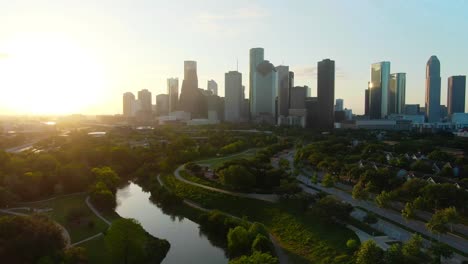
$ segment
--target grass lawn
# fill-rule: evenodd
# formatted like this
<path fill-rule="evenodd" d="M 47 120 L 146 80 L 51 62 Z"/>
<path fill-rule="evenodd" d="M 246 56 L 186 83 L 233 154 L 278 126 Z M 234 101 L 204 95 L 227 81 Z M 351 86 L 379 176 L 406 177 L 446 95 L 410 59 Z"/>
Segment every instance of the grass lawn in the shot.
<path fill-rule="evenodd" d="M 86 197 L 86 194 L 77 194 L 75 195 L 61 197 L 48 201 L 28 204 L 27 207 L 38 208 L 52 208 L 52 212 L 47 212 L 46 214 L 66 228 L 70 234 L 71 240 L 72 243 L 80 241 L 103 231 L 109 227 L 88 208 L 85 201 Z M 66 219 L 68 212 L 73 208 L 78 208 L 84 212 L 84 216 L 80 219 L 79 223 L 69 223 Z M 88 224 L 90 221 L 94 222 L 94 226 L 89 228 Z M 28 212 L 23 210 L 23 214 Z"/>
<path fill-rule="evenodd" d="M 220 166 L 225 162 L 231 160 L 241 158 L 250 158 L 254 157 L 258 150 L 257 148 L 253 148 L 255 149 L 250 149 L 236 154 L 230 155 L 223 157 L 221 157 L 209 159 L 204 160 L 196 161 L 196 163 L 205 165 L 209 165 L 214 169 Z"/>
<path fill-rule="evenodd" d="M 110 264 L 112 263 L 111 255 L 109 253 L 106 247 L 104 239 L 104 235 L 94 239 L 86 242 L 79 246 L 85 248 L 88 255 L 88 261 L 89 263 Z"/>
<path fill-rule="evenodd" d="M 263 223 L 276 238 L 290 256 L 293 263 L 351 263 L 351 253 L 346 247 L 346 241 L 351 238 L 359 241 L 355 233 L 343 226 L 330 223 L 323 223 L 310 214 L 301 214 L 287 206 L 279 204 L 274 204 L 252 199 L 236 197 L 210 191 L 183 183 L 179 181 L 172 175 L 166 175 L 161 178 L 169 188 L 178 196 L 194 201 L 204 207 L 212 209 L 219 209 L 225 212 L 241 217 L 245 216 L 249 221 L 257 221 Z"/>

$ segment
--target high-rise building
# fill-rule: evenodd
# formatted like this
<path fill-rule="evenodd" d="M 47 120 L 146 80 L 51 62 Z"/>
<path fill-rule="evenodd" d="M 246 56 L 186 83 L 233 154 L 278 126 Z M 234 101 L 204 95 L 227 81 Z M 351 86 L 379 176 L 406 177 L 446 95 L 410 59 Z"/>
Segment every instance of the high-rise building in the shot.
<path fill-rule="evenodd" d="M 177 108 L 179 97 L 179 85 L 178 78 L 170 78 L 168 79 L 167 80 L 167 93 L 169 96 L 169 112 L 173 112 L 177 110 Z"/>
<path fill-rule="evenodd" d="M 130 92 L 127 92 L 123 94 L 123 115 L 127 117 L 134 116 L 134 112 L 135 96 L 134 94 Z"/>
<path fill-rule="evenodd" d="M 254 110 L 254 106 L 256 103 L 256 99 L 253 94 L 257 94 L 255 85 L 254 84 L 254 76 L 257 69 L 257 67 L 260 63 L 264 61 L 264 49 L 262 48 L 251 48 L 249 54 L 249 94 L 250 106 L 250 110 L 251 112 L 253 108 Z"/>
<path fill-rule="evenodd" d="M 370 82 L 368 82 L 368 89 L 365 90 L 365 115 L 368 116 L 369 114 L 369 92 Z"/>
<path fill-rule="evenodd" d="M 306 100 L 305 104 L 306 108 L 306 127 L 309 128 L 318 128 L 318 121 L 320 113 L 318 102 L 318 98 L 316 97 L 307 97 Z"/>
<path fill-rule="evenodd" d="M 241 122 L 241 117 L 243 98 L 242 73 L 235 71 L 231 71 L 225 74 L 225 100 L 224 98 L 225 105 L 224 109 L 225 117 L 225 121 L 230 122 Z"/>
<path fill-rule="evenodd" d="M 389 95 L 388 104 L 388 114 L 404 114 L 405 101 L 406 79 L 406 73 L 394 73 L 390 75 Z"/>
<path fill-rule="evenodd" d="M 342 99 L 336 99 L 335 104 L 335 111 L 343 111 L 344 107 L 344 100 Z"/>
<path fill-rule="evenodd" d="M 290 73 L 289 71 L 289 67 L 287 66 L 280 65 L 275 68 L 277 72 L 278 78 L 278 89 L 277 93 L 278 97 L 278 115 L 281 116 L 287 116 L 288 114 L 289 109 L 290 83 L 289 77 Z"/>
<path fill-rule="evenodd" d="M 138 100 L 140 103 L 141 109 L 139 109 L 143 112 L 147 113 L 151 113 L 152 111 L 152 96 L 151 92 L 146 89 L 144 89 L 138 92 Z"/>
<path fill-rule="evenodd" d="M 168 115 L 169 111 L 169 102 L 170 102 L 168 94 L 160 94 L 156 96 L 156 112 L 158 116 Z"/>
<path fill-rule="evenodd" d="M 466 76 L 452 76 L 448 78 L 448 88 L 447 99 L 448 115 L 450 116 L 454 113 L 465 113 L 465 105 L 466 83 Z"/>
<path fill-rule="evenodd" d="M 317 80 L 317 91 L 318 105 L 321 112 L 319 116 L 319 127 L 322 129 L 332 129 L 334 126 L 334 106 L 335 74 L 335 61 L 329 59 L 325 59 L 319 62 L 318 61 Z"/>
<path fill-rule="evenodd" d="M 178 109 L 187 112 L 191 113 L 191 117 L 194 118 L 207 117 L 207 108 L 205 99 L 203 95 L 198 87 L 197 66 L 196 61 L 184 61 L 184 78 L 183 82 L 180 96 Z"/>
<path fill-rule="evenodd" d="M 369 83 L 369 115 L 370 119 L 380 119 L 385 118 L 388 114 L 388 102 L 389 88 L 390 66 L 390 62 L 386 61 L 372 64 L 371 69 L 371 80 Z"/>
<path fill-rule="evenodd" d="M 207 90 L 212 92 L 212 94 L 217 96 L 218 94 L 218 84 L 213 80 L 208 80 L 207 85 Z"/>
<path fill-rule="evenodd" d="M 418 104 L 406 104 L 404 108 L 405 109 L 404 112 L 405 115 L 419 115 L 420 113 L 420 105 Z"/>
<path fill-rule="evenodd" d="M 427 63 L 426 68 L 426 90 L 425 101 L 426 121 L 430 123 L 438 122 L 440 119 L 440 101 L 441 87 L 440 66 L 440 62 L 436 56 L 431 56 Z"/>
<path fill-rule="evenodd" d="M 290 109 L 306 109 L 305 103 L 307 96 L 307 87 L 305 86 L 296 86 L 291 88 L 290 101 Z"/>
<path fill-rule="evenodd" d="M 274 66 L 268 61 L 264 61 L 257 65 L 256 69 L 253 75 L 253 91 L 251 99 L 250 97 L 251 103 L 251 110 L 250 108 L 252 118 L 258 122 L 274 123 L 276 110 L 275 104 L 277 93 L 277 72 Z"/>

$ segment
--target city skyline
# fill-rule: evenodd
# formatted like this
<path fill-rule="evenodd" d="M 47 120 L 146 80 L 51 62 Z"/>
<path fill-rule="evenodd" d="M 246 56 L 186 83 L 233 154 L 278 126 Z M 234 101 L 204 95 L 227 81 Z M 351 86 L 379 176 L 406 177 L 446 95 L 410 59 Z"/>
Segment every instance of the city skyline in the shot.
<path fill-rule="evenodd" d="M 267 50 L 267 58 L 274 65 L 288 65 L 295 74 L 295 85 L 306 85 L 316 92 L 316 61 L 331 57 L 336 63 L 335 98 L 344 98 L 347 108 L 358 114 L 364 113 L 364 96 L 359 96 L 367 86 L 369 64 L 380 61 L 390 61 L 398 71 L 407 73 L 406 92 L 406 103 L 424 105 L 425 79 L 424 64 L 431 55 L 436 55 L 441 61 L 441 79 L 445 80 L 451 75 L 468 75 L 468 64 L 459 59 L 468 57 L 468 50 L 462 48 L 468 41 L 467 35 L 453 33 L 467 24 L 463 11 L 468 9 L 468 2 L 453 1 L 449 5 L 435 1 L 378 3 L 367 1 L 356 3 L 329 1 L 300 2 L 293 6 L 274 1 L 224 3 L 217 5 L 212 1 L 204 1 L 202 5 L 187 3 L 176 1 L 161 8 L 158 2 L 143 1 L 133 5 L 128 1 L 117 1 L 120 8 L 128 6 L 128 12 L 121 13 L 109 2 L 96 3 L 89 1 L 80 2 L 76 8 L 55 5 L 53 1 L 44 1 L 41 8 L 32 1 L 16 1 L 5 6 L 0 12 L 0 23 L 12 25 L 11 29 L 0 28 L 0 68 L 6 78 L 0 78 L 0 86 L 10 88 L 0 101 L 0 112 L 7 114 L 66 114 L 73 113 L 96 114 L 115 114 L 121 112 L 121 96 L 124 92 L 147 89 L 155 95 L 165 93 L 167 77 L 183 78 L 181 63 L 185 60 L 197 60 L 200 86 L 205 89 L 208 80 L 215 80 L 219 86 L 219 95 L 224 96 L 224 73 L 237 68 L 245 77 L 243 81 L 248 96 L 249 48 L 261 47 Z M 36 60 L 26 68 L 26 74 L 42 67 L 40 73 L 58 70 L 59 78 L 49 89 L 47 80 L 37 77 L 21 78 L 20 63 L 29 63 L 31 59 Z M 332 15 L 336 19 L 312 32 L 320 35 L 319 39 L 307 33 L 298 36 L 296 32 L 310 32 L 307 25 L 315 24 Z M 162 23 L 171 13 L 179 12 L 183 21 L 193 19 L 193 25 L 187 28 L 180 23 Z M 89 32 L 89 27 L 81 24 L 84 14 L 89 15 L 89 22 L 96 25 L 96 32 Z M 53 97 L 75 96 L 78 91 L 83 93 L 73 102 L 60 102 Z M 274 32 L 285 28 L 294 29 L 287 31 L 280 45 Z M 441 104 L 447 103 L 446 84 L 443 80 L 441 88 Z M 274 22 L 284 9 L 289 18 L 287 23 Z M 101 10 L 108 19 L 105 24 L 96 14 Z M 86 79 L 71 83 L 80 71 Z M 25 19 L 5 14 L 21 13 L 31 18 Z M 183 31 L 186 38 L 195 39 L 189 46 L 183 40 Z M 397 20 L 391 18 L 395 9 L 399 10 Z M 17 54 L 31 54 L 35 56 L 22 57 Z M 363 25 L 367 26 L 365 32 L 360 32 Z M 59 13 L 61 24 L 54 23 L 58 18 Z M 22 100 L 14 99 L 26 93 Z M 58 66 L 62 61 L 65 65 L 62 69 Z M 94 8 L 96 13 L 85 12 Z M 97 31 L 108 33 L 99 36 Z M 376 36 L 370 40 L 365 35 Z M 241 36 L 241 41 L 231 42 Z M 442 41 L 450 37 L 451 42 Z M 138 11 L 139 17 L 131 12 Z M 379 31 L 382 26 L 388 30 Z M 353 25 L 346 23 L 352 19 Z M 89 99 L 90 92 L 95 96 Z"/>

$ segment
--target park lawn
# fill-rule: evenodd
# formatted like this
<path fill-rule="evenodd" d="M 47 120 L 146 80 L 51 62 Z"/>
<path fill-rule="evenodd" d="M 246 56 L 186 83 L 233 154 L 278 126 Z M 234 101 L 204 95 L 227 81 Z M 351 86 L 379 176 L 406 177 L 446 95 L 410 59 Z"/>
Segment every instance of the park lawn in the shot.
<path fill-rule="evenodd" d="M 55 199 L 43 202 L 27 204 L 28 207 L 37 208 L 52 208 L 52 211 L 45 213 L 53 219 L 65 227 L 69 233 L 71 238 L 71 242 L 74 243 L 95 235 L 106 230 L 109 227 L 89 209 L 85 201 L 87 194 L 82 193 L 74 195 L 59 197 Z M 86 214 L 81 219 L 80 223 L 69 223 L 66 219 L 68 212 L 73 208 L 80 208 Z M 94 222 L 94 227 L 88 227 L 88 222 L 90 221 Z"/>
<path fill-rule="evenodd" d="M 255 156 L 258 150 L 257 148 L 253 148 L 253 149 L 246 150 L 246 151 L 223 157 L 208 159 L 196 161 L 196 163 L 200 164 L 201 165 L 208 165 L 213 169 L 215 169 L 220 166 L 225 162 L 230 160 L 242 158 L 247 158 L 245 159 L 251 158 Z"/>
<path fill-rule="evenodd" d="M 231 214 L 241 217 L 246 216 L 248 220 L 261 222 L 265 225 L 291 257 L 291 260 L 297 260 L 297 263 L 352 263 L 351 253 L 346 247 L 346 241 L 349 239 L 355 239 L 359 241 L 358 237 L 352 231 L 341 225 L 323 223 L 310 214 L 301 214 L 285 206 L 252 199 L 236 197 L 210 191 L 178 181 L 173 175 L 164 175 L 162 178 L 167 187 L 179 196 L 193 201 L 206 208 L 213 209 L 218 209 Z"/>
<path fill-rule="evenodd" d="M 111 257 L 111 256 L 105 244 L 104 236 L 101 236 L 96 238 L 89 241 L 87 241 L 79 245 L 81 247 L 85 248 L 88 256 L 88 263 L 110 264 L 112 264 L 113 263 Z"/>

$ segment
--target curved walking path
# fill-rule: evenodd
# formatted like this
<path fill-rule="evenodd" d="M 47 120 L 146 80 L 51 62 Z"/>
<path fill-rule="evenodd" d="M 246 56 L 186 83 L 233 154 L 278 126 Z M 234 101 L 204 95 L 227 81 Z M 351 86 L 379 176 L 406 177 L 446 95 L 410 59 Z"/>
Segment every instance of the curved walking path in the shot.
<path fill-rule="evenodd" d="M 272 242 L 273 245 L 277 256 L 280 264 L 285 264 L 289 263 L 287 255 L 286 255 L 276 239 L 273 235 L 269 233 L 269 237 Z M 186 199 L 185 200 L 184 198 L 183 203 L 195 209 L 206 212 L 210 212 L 214 210 L 212 209 L 205 208 L 194 202 Z M 219 211 L 224 214 L 230 217 L 241 220 L 243 219 L 228 213 L 218 210 Z M 161 179 L 159 174 L 157 177 L 158 182 L 162 187 L 166 187 L 167 188 L 162 180 Z"/>
<path fill-rule="evenodd" d="M 90 210 L 92 210 L 94 214 L 107 224 L 109 227 L 111 224 L 111 222 L 104 218 L 96 208 L 92 205 L 90 201 L 90 197 L 88 196 L 85 201 L 86 201 L 86 203 Z"/>
<path fill-rule="evenodd" d="M 226 194 L 239 197 L 255 199 L 273 203 L 278 202 L 279 198 L 279 196 L 274 194 L 269 194 L 247 193 L 243 193 L 235 192 L 208 186 L 190 181 L 184 178 L 180 175 L 180 171 L 184 169 L 185 168 L 185 164 L 184 164 L 180 166 L 174 171 L 175 178 L 185 183 L 202 188 L 212 191 Z"/>

